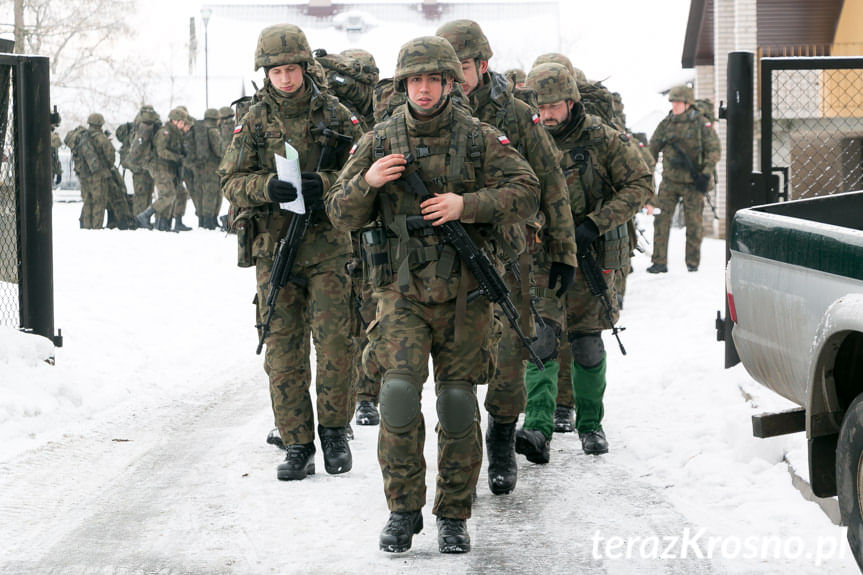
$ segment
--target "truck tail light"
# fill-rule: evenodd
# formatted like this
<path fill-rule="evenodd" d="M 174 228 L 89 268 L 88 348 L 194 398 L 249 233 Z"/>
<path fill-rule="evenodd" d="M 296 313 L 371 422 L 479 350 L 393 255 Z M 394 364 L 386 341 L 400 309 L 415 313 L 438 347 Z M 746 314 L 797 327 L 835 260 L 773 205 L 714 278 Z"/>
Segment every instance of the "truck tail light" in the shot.
<path fill-rule="evenodd" d="M 737 317 L 733 294 L 731 292 L 727 292 L 727 296 L 729 315 L 732 322 L 737 323 Z"/>

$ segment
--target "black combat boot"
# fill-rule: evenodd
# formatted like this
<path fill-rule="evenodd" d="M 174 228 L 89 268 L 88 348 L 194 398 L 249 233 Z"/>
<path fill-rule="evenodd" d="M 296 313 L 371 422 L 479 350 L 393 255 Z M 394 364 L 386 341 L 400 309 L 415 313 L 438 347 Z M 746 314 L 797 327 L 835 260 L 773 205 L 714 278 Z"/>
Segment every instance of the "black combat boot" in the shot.
<path fill-rule="evenodd" d="M 152 230 L 154 225 L 150 223 L 150 217 L 156 212 L 152 206 L 148 206 L 144 211 L 136 215 L 135 217 L 138 227 L 147 229 Z"/>
<path fill-rule="evenodd" d="M 530 429 L 519 429 L 516 433 L 515 449 L 517 453 L 525 455 L 528 461 L 539 464 L 545 464 L 549 462 L 550 455 L 549 440 L 541 431 Z"/>
<path fill-rule="evenodd" d="M 470 537 L 467 528 L 465 519 L 457 519 L 437 516 L 437 521 L 439 551 L 442 553 L 464 553 L 470 551 Z"/>
<path fill-rule="evenodd" d="M 107 216 L 107 220 L 105 226 L 108 229 L 115 229 L 118 227 L 117 220 L 114 213 L 112 209 L 106 209 Z"/>
<path fill-rule="evenodd" d="M 284 450 L 285 446 L 280 435 L 279 428 L 275 427 L 268 433 L 267 437 L 266 442 L 279 448 Z"/>
<path fill-rule="evenodd" d="M 335 427 L 331 428 L 318 425 L 318 433 L 321 442 L 326 472 L 332 474 L 338 474 L 350 471 L 352 467 L 352 454 L 348 443 L 346 427 Z"/>
<path fill-rule="evenodd" d="M 667 273 L 668 271 L 667 265 L 655 263 L 648 268 L 647 267 L 647 272 L 652 274 L 663 273 Z"/>
<path fill-rule="evenodd" d="M 205 216 L 205 223 L 204 228 L 210 230 L 215 230 L 218 226 L 216 219 L 216 216 Z"/>
<path fill-rule="evenodd" d="M 423 520 L 421 510 L 400 512 L 391 512 L 387 522 L 380 535 L 379 544 L 381 550 L 387 552 L 401 553 L 410 549 L 413 535 L 420 532 L 423 527 Z"/>
<path fill-rule="evenodd" d="M 173 231 L 178 232 L 186 231 L 190 231 L 192 228 L 183 224 L 182 220 L 182 216 L 176 216 L 174 219 L 174 224 Z"/>
<path fill-rule="evenodd" d="M 557 405 L 554 414 L 554 431 L 560 433 L 569 433 L 574 431 L 574 408 L 562 405 Z"/>
<path fill-rule="evenodd" d="M 277 469 L 277 478 L 280 480 L 302 480 L 308 475 L 313 475 L 315 472 L 314 458 L 316 451 L 314 443 L 309 443 L 305 444 L 291 444 L 286 446 L 286 455 L 285 462 L 279 465 Z"/>
<path fill-rule="evenodd" d="M 491 492 L 496 495 L 507 494 L 514 490 L 517 480 L 517 464 L 515 456 L 515 432 L 516 422 L 505 424 L 497 422 L 494 417 L 489 414 L 489 421 L 485 437 L 488 457 L 488 481 Z"/>
<path fill-rule="evenodd" d="M 608 453 L 608 443 L 603 430 L 597 430 L 583 433 L 579 431 L 579 436 L 582 443 L 582 447 L 585 454 L 590 455 L 598 455 Z"/>
<path fill-rule="evenodd" d="M 356 421 L 357 425 L 370 426 L 378 425 L 380 421 L 380 417 L 379 412 L 373 401 L 369 400 L 361 400 L 357 406 L 356 415 Z"/>
<path fill-rule="evenodd" d="M 157 231 L 172 232 L 171 225 L 171 218 L 164 218 L 157 215 L 155 221 L 155 228 Z"/>

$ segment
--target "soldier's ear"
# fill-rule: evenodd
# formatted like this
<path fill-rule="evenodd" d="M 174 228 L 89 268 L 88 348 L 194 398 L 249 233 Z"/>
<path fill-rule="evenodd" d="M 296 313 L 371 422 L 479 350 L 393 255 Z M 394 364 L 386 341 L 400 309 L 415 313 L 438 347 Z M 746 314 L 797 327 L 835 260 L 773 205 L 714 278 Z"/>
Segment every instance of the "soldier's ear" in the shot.
<path fill-rule="evenodd" d="M 481 74 L 485 74 L 488 71 L 489 67 L 489 61 L 487 60 L 481 60 L 479 63 L 479 70 Z"/>

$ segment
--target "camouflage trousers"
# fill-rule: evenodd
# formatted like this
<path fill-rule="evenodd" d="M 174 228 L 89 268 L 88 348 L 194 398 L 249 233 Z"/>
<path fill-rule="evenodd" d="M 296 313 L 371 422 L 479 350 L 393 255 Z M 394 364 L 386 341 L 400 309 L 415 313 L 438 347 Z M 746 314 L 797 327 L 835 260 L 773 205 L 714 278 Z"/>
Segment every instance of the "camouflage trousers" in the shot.
<path fill-rule="evenodd" d="M 521 341 L 499 308 L 495 305 L 495 314 L 502 326 L 502 334 L 498 350 L 497 369 L 490 380 L 484 405 L 488 413 L 497 421 L 504 424 L 514 422 L 524 410 L 527 397 L 524 382 L 524 371 L 527 354 Z M 531 275 L 530 256 L 520 258 L 519 267 L 525 280 L 524 282 L 517 281 L 514 274 L 508 270 L 503 276 L 509 290 L 512 301 L 519 313 L 519 323 L 523 333 L 529 338 L 533 332 L 531 311 L 528 302 Z"/>
<path fill-rule="evenodd" d="M 196 203 L 193 197 L 193 204 L 195 205 L 196 213 L 199 217 L 214 217 L 218 216 L 222 202 L 222 197 L 219 182 L 219 177 L 216 172 L 217 166 L 211 166 L 208 168 L 197 171 L 195 177 L 195 184 L 199 198 Z"/>
<path fill-rule="evenodd" d="M 369 341 L 364 354 L 364 363 L 374 362 L 385 375 L 392 371 L 408 374 L 421 399 L 423 384 L 428 376 L 428 359 L 431 354 L 434 370 L 435 392 L 439 397 L 444 390 L 453 389 L 469 392 L 474 398 L 474 421 L 464 431 L 457 434 L 446 431 L 439 423 L 436 428 L 438 439 L 438 473 L 433 513 L 440 516 L 465 519 L 471 516 L 472 494 L 477 482 L 482 462 L 482 442 L 479 411 L 475 393 L 475 385 L 484 384 L 494 369 L 495 349 L 499 342 L 500 328 L 494 317 L 491 304 L 480 297 L 468 304 L 459 330 L 465 342 L 456 339 L 456 300 L 435 304 L 422 304 L 403 298 L 397 291 L 376 291 L 377 311 L 375 322 L 369 327 Z M 426 464 L 423 453 L 425 437 L 425 422 L 421 412 L 406 425 L 392 430 L 384 417 L 379 428 L 378 457 L 383 476 L 385 493 L 390 511 L 418 510 L 426 504 Z M 438 401 L 438 409 L 445 409 L 446 402 Z M 386 412 L 385 400 L 381 408 L 382 414 Z"/>
<path fill-rule="evenodd" d="M 168 169 L 157 169 L 151 172 L 158 195 L 157 199 L 153 202 L 153 208 L 159 217 L 167 219 L 174 217 L 175 211 L 175 205 L 181 201 L 185 204 L 185 192 L 179 179 L 174 170 Z"/>
<path fill-rule="evenodd" d="M 182 178 L 185 189 L 185 197 L 183 201 L 182 211 L 178 213 L 175 207 L 174 217 L 185 215 L 185 202 L 191 197 L 196 215 L 200 216 L 203 215 L 201 211 L 201 191 L 200 184 L 197 180 L 195 172 L 192 168 L 185 166 L 182 169 Z"/>
<path fill-rule="evenodd" d="M 654 233 L 652 263 L 667 265 L 667 258 L 668 242 L 673 214 L 679 198 L 683 201 L 686 235 L 685 262 L 687 266 L 697 267 L 700 262 L 700 248 L 703 236 L 703 223 L 704 195 L 689 184 L 675 183 L 663 179 L 660 186 L 656 205 L 662 212 L 654 216 Z"/>
<path fill-rule="evenodd" d="M 148 171 L 144 170 L 137 172 L 133 172 L 133 189 L 134 191 L 132 203 L 133 214 L 138 214 L 144 211 L 151 204 L 154 190 L 154 182 Z"/>
<path fill-rule="evenodd" d="M 275 422 L 286 445 L 311 443 L 315 436 L 314 415 L 309 390 L 312 378 L 310 362 L 310 334 L 314 343 L 316 355 L 316 409 L 319 424 L 324 427 L 345 427 L 352 414 L 350 393 L 353 350 L 347 327 L 350 321 L 349 281 L 340 258 L 333 258 L 312 266 L 295 267 L 293 274 L 306 282 L 302 286 L 290 281 L 280 290 L 270 323 L 270 333 L 266 340 L 265 370 L 269 377 L 271 399 Z M 272 258 L 256 257 L 257 296 L 257 319 L 259 324 L 266 320 L 267 309 L 266 304 Z"/>
<path fill-rule="evenodd" d="M 84 229 L 102 229 L 109 197 L 111 184 L 110 175 L 107 171 L 103 175 L 99 174 L 92 176 L 80 178 L 81 193 L 83 205 L 80 220 L 80 227 Z"/>
<path fill-rule="evenodd" d="M 369 365 L 367 369 L 363 362 L 363 353 L 368 341 L 368 336 L 365 328 L 371 325 L 375 318 L 377 308 L 369 282 L 365 282 L 360 278 L 355 278 L 353 298 L 353 305 L 354 311 L 357 316 L 358 327 L 355 339 L 357 353 L 354 372 L 354 387 L 357 401 L 365 400 L 377 403 L 380 390 L 381 373 L 377 365 Z"/>

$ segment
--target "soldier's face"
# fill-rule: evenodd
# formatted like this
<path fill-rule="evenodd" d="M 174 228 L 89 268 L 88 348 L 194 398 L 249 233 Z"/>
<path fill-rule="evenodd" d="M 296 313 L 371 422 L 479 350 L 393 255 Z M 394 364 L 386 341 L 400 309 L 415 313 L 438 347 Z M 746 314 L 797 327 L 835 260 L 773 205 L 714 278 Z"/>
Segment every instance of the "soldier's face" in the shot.
<path fill-rule="evenodd" d="M 406 78 L 406 88 L 408 97 L 413 104 L 422 111 L 430 114 L 436 111 L 442 99 L 449 93 L 452 83 L 451 79 L 444 83 L 442 74 L 438 73 L 431 74 L 425 73 Z"/>
<path fill-rule="evenodd" d="M 303 67 L 297 64 L 285 64 L 287 65 L 277 66 L 269 70 L 267 76 L 274 87 L 283 92 L 288 93 L 293 93 L 299 90 L 303 84 Z"/>
<path fill-rule="evenodd" d="M 488 60 L 479 61 L 479 71 L 477 68 L 476 60 L 472 59 L 466 59 L 461 61 L 461 65 L 465 80 L 461 87 L 465 95 L 469 95 L 480 83 L 482 74 L 484 74 L 488 69 Z"/>
<path fill-rule="evenodd" d="M 687 106 L 685 102 L 681 101 L 675 101 L 677 100 L 671 102 L 672 108 L 672 114 L 677 115 L 681 114 L 685 111 Z"/>
<path fill-rule="evenodd" d="M 570 111 L 574 103 L 572 100 L 562 100 L 557 102 L 549 104 L 542 104 L 538 106 L 540 118 L 543 125 L 547 127 L 555 127 L 567 121 Z"/>

